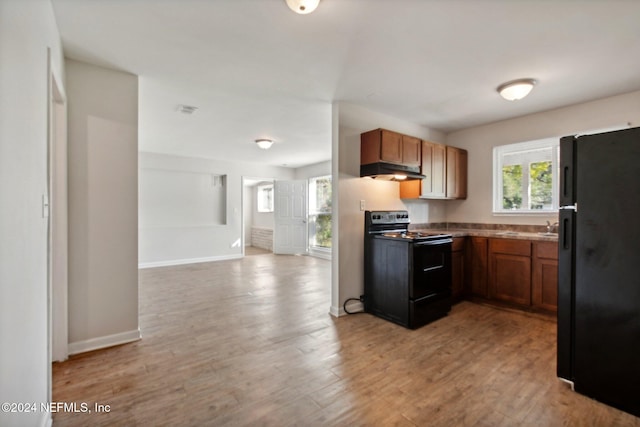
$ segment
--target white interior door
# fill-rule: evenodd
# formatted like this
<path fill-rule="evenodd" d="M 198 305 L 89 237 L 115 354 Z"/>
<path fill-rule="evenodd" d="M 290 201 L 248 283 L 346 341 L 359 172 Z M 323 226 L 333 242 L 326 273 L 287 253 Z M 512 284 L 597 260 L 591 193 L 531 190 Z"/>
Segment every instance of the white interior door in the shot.
<path fill-rule="evenodd" d="M 306 254 L 308 250 L 307 209 L 307 180 L 301 180 L 283 181 L 275 180 L 274 230 L 274 253 L 279 254 Z"/>

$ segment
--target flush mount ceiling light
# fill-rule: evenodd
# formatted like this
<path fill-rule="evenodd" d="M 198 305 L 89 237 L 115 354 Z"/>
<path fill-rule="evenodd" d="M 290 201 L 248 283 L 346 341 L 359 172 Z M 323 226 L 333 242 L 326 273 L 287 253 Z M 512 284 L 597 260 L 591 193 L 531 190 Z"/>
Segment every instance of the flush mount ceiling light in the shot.
<path fill-rule="evenodd" d="M 512 101 L 521 99 L 528 95 L 537 81 L 533 79 L 529 78 L 525 78 L 511 81 L 504 83 L 497 87 L 497 90 L 504 99 Z"/>
<path fill-rule="evenodd" d="M 254 141 L 256 142 L 256 144 L 262 149 L 266 150 L 270 148 L 274 142 L 272 140 L 266 139 L 258 139 Z"/>
<path fill-rule="evenodd" d="M 286 0 L 288 7 L 295 12 L 299 14 L 308 14 L 312 12 L 316 9 L 318 5 L 320 0 Z"/>
<path fill-rule="evenodd" d="M 191 115 L 192 114 L 197 110 L 198 110 L 198 107 L 186 105 L 178 105 L 177 111 L 182 113 L 185 114 Z"/>

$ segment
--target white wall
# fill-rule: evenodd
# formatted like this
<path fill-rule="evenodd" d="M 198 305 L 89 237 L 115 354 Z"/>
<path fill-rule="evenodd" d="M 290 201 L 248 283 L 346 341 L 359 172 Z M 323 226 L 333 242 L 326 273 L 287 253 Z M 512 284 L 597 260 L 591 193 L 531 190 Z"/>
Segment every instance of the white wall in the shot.
<path fill-rule="evenodd" d="M 243 185 L 243 198 L 242 202 L 244 229 L 243 231 L 244 235 L 244 246 L 251 246 L 251 229 L 253 222 L 253 212 L 255 208 L 254 205 L 255 205 L 254 201 L 255 199 L 253 195 L 254 187 L 247 185 Z"/>
<path fill-rule="evenodd" d="M 0 112 L 0 402 L 50 402 L 50 360 L 48 351 L 47 254 L 47 220 L 42 217 L 42 196 L 47 190 L 48 77 L 47 48 L 51 48 L 53 72 L 62 83 L 64 66 L 60 41 L 51 4 L 48 0 L 1 0 L 0 6 Z M 0 411 L 0 426 L 45 426 L 51 419 L 50 414 L 38 412 L 14 414 Z"/>
<path fill-rule="evenodd" d="M 413 222 L 438 222 L 444 220 L 444 201 L 421 201 L 408 204 L 399 199 L 398 182 L 379 181 L 369 178 L 360 178 L 360 134 L 371 129 L 384 128 L 435 142 L 443 142 L 445 136 L 440 132 L 431 130 L 425 127 L 349 104 L 334 104 L 334 121 L 338 121 L 333 137 L 333 164 L 334 176 L 333 197 L 334 215 L 333 234 L 338 237 L 338 242 L 333 241 L 332 278 L 332 299 L 330 312 L 335 315 L 343 314 L 342 305 L 347 298 L 360 296 L 364 291 L 363 276 L 363 238 L 364 216 L 360 208 L 360 200 L 364 200 L 366 210 L 384 210 L 409 209 Z M 336 181 L 336 171 L 339 177 Z"/>
<path fill-rule="evenodd" d="M 295 169 L 295 179 L 306 179 L 323 176 L 331 175 L 331 161 L 329 160 L 309 165 Z"/>
<path fill-rule="evenodd" d="M 600 129 L 632 122 L 637 126 L 640 122 L 640 91 L 631 93 L 534 114 L 467 129 L 448 134 L 446 138 L 447 144 L 467 149 L 469 153 L 468 178 L 468 199 L 460 201 L 449 201 L 446 210 L 446 220 L 452 222 L 500 223 L 515 224 L 534 224 L 543 225 L 548 220 L 552 222 L 557 221 L 557 214 L 549 215 L 523 216 L 492 215 L 492 150 L 494 146 L 553 137 L 559 137 L 589 130 Z"/>
<path fill-rule="evenodd" d="M 141 267 L 148 267 L 237 258 L 242 256 L 242 220 L 243 176 L 268 176 L 277 179 L 292 179 L 294 173 L 292 169 L 248 163 L 227 162 L 210 159 L 185 157 L 146 152 L 140 152 L 139 157 L 139 168 L 146 169 L 226 175 L 227 196 L 226 205 L 226 224 L 216 225 L 194 224 L 190 226 L 176 226 L 172 227 L 152 226 L 140 223 L 139 232 L 139 261 Z"/>
<path fill-rule="evenodd" d="M 69 349 L 71 354 L 139 339 L 138 318 L 137 221 L 138 78 L 134 75 L 71 60 L 66 60 L 69 125 L 68 130 L 69 184 Z"/>

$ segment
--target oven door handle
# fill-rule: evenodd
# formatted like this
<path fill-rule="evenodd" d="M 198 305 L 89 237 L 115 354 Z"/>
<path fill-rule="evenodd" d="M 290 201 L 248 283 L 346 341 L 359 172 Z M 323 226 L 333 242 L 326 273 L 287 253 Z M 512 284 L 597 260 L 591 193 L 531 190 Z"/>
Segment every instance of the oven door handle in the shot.
<path fill-rule="evenodd" d="M 452 239 L 446 238 L 448 239 L 443 239 L 428 241 L 418 242 L 414 243 L 415 245 L 420 246 L 432 246 L 439 245 L 448 244 L 452 243 Z"/>

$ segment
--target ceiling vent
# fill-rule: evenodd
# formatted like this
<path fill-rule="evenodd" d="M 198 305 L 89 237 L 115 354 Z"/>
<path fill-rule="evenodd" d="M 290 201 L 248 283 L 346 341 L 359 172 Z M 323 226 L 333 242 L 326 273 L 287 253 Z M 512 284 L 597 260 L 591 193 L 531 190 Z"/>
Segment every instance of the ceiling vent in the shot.
<path fill-rule="evenodd" d="M 186 105 L 178 105 L 177 111 L 182 113 L 185 114 L 189 115 L 193 114 L 197 109 L 198 111 L 198 107 Z"/>

